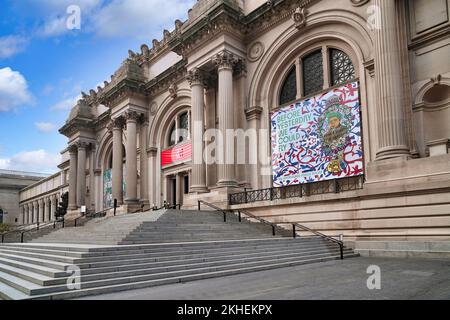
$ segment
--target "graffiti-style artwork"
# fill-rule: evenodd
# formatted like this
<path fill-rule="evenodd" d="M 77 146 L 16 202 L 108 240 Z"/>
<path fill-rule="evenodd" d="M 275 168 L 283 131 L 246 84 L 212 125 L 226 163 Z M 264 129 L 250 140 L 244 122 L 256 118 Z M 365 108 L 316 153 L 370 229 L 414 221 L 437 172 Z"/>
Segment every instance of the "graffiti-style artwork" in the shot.
<path fill-rule="evenodd" d="M 275 187 L 286 186 L 361 175 L 363 174 L 363 155 L 361 131 L 359 92 L 359 83 L 354 82 L 332 90 L 328 92 L 271 112 L 271 131 L 273 182 Z"/>

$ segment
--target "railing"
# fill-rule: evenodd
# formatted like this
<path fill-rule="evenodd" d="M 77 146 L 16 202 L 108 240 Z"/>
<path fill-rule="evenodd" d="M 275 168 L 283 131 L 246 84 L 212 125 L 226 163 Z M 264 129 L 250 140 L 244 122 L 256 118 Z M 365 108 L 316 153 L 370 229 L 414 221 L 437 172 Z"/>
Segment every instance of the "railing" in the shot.
<path fill-rule="evenodd" d="M 341 179 L 329 180 L 311 183 L 274 188 L 270 188 L 240 192 L 238 193 L 230 194 L 228 199 L 229 205 L 243 204 L 261 201 L 271 201 L 283 199 L 296 198 L 321 194 L 336 193 L 353 190 L 358 190 L 363 188 L 364 176 L 342 178 Z"/>
<path fill-rule="evenodd" d="M 219 211 L 223 213 L 223 219 L 225 223 L 227 219 L 227 212 L 219 207 L 207 202 L 202 200 L 198 200 L 198 211 L 201 211 L 201 204 L 203 204 L 215 210 L 215 211 Z"/>
<path fill-rule="evenodd" d="M 343 252 L 344 246 L 343 241 L 335 239 L 320 232 L 309 228 L 305 226 L 298 223 L 290 223 L 286 222 L 282 223 L 274 223 L 266 220 L 260 217 L 254 215 L 248 212 L 242 210 L 238 210 L 238 218 L 239 222 L 242 222 L 242 214 L 243 214 L 250 218 L 258 221 L 264 224 L 270 225 L 272 229 L 272 235 L 275 236 L 276 234 L 276 228 L 281 225 L 292 224 L 292 237 L 295 238 L 297 237 L 297 233 L 296 228 L 298 228 L 316 235 L 317 236 L 321 237 L 321 238 L 339 245 L 340 253 L 340 259 L 343 260 L 344 256 Z M 202 200 L 198 200 L 198 210 L 201 211 L 201 203 L 219 212 L 223 213 L 224 221 L 225 223 L 227 220 L 227 211 L 219 207 L 207 202 Z M 231 211 L 230 214 L 234 211 Z"/>
<path fill-rule="evenodd" d="M 20 242 L 23 243 L 24 241 L 24 235 L 27 233 L 48 229 L 56 229 L 58 223 L 61 223 L 62 228 L 66 227 L 65 226 L 65 222 L 64 217 L 63 218 L 56 220 L 43 224 L 37 222 L 35 227 L 28 229 L 19 229 L 13 230 L 9 232 L 3 233 L 1 235 L 1 243 L 5 243 L 4 242 L 7 236 L 14 234 L 19 234 L 20 232 Z"/>

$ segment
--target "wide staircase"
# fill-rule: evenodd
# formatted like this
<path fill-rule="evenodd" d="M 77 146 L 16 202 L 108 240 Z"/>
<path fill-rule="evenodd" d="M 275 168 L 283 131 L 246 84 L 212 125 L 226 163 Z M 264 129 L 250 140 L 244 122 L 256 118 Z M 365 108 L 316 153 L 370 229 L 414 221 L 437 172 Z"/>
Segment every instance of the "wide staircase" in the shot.
<path fill-rule="evenodd" d="M 320 236 L 302 236 L 301 232 L 294 237 L 292 231 L 279 228 L 273 229 L 271 225 L 253 222 L 247 219 L 239 219 L 237 215 L 227 214 L 226 223 L 218 212 L 161 210 L 152 212 L 90 220 L 82 227 L 60 229 L 28 243 L 11 243 L 0 245 L 0 299 L 68 299 L 77 297 L 223 276 L 337 259 L 341 257 L 340 246 Z M 352 250 L 343 248 L 343 258 L 358 256 Z"/>

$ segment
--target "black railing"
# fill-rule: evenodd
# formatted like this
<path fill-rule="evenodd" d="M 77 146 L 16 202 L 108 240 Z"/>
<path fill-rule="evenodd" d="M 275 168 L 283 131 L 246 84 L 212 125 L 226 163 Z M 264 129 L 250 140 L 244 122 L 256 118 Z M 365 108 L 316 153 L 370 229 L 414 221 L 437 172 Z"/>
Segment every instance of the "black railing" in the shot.
<path fill-rule="evenodd" d="M 202 200 L 198 200 L 198 211 L 201 211 L 201 204 L 203 204 L 215 210 L 214 212 L 222 213 L 223 215 L 223 219 L 225 223 L 227 220 L 227 212 L 219 207 L 207 202 Z"/>
<path fill-rule="evenodd" d="M 298 223 L 287 222 L 281 223 L 273 223 L 252 214 L 243 210 L 239 210 L 238 213 L 239 217 L 239 221 L 241 221 L 241 214 L 243 214 L 262 223 L 269 224 L 272 226 L 272 235 L 275 235 L 276 226 L 292 224 L 292 237 L 295 238 L 297 237 L 297 228 L 311 233 L 335 244 L 339 245 L 340 251 L 340 259 L 344 259 L 343 251 L 344 247 L 343 241 L 334 238 L 326 235 L 318 231 L 309 228 L 305 226 Z"/>
<path fill-rule="evenodd" d="M 293 198 L 298 198 L 321 194 L 337 193 L 354 190 L 358 190 L 363 188 L 364 180 L 364 176 L 359 176 L 355 177 L 351 177 L 317 182 L 306 184 L 302 184 L 282 187 L 261 189 L 241 192 L 239 193 L 230 194 L 228 199 L 229 205 L 243 204 L 261 201 L 270 201 Z"/>
<path fill-rule="evenodd" d="M 24 229 L 29 226 L 30 226 L 30 225 L 14 230 L 4 233 L 1 234 L 1 243 L 4 243 L 7 236 L 10 236 L 16 234 L 20 234 L 20 242 L 23 243 L 24 241 L 24 235 L 35 231 L 41 231 L 47 229 L 56 229 L 58 223 L 61 223 L 61 227 L 64 228 L 65 226 L 65 221 L 63 216 L 62 218 L 46 223 L 42 224 L 39 222 L 36 223 L 34 227 L 28 229 Z"/>

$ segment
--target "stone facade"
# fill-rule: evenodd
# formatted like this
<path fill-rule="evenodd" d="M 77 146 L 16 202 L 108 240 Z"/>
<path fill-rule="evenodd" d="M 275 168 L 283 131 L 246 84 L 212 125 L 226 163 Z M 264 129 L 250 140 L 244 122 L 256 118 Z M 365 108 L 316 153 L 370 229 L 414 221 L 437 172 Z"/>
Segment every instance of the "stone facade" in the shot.
<path fill-rule="evenodd" d="M 323 91 L 333 88 L 329 49 L 341 50 L 352 61 L 355 79 L 360 83 L 365 171 L 365 187 L 359 191 L 245 205 L 246 209 L 273 221 L 295 221 L 332 235 L 342 234 L 349 238 L 450 238 L 450 121 L 450 22 L 449 1 L 401 0 L 254 0 L 199 0 L 190 11 L 188 21 L 177 20 L 173 31 L 164 30 L 162 40 L 152 40 L 152 47 L 142 44 L 139 54 L 130 50 L 128 57 L 104 85 L 83 94 L 60 132 L 68 137 L 67 157 L 69 204 L 73 216 L 79 215 L 79 206 L 86 205 L 90 210 L 101 211 L 111 206 L 111 199 L 117 199 L 123 213 L 175 202 L 192 209 L 200 198 L 226 207 L 229 193 L 271 187 L 271 175 L 265 172 L 264 163 L 236 163 L 237 156 L 270 158 L 269 112 L 280 105 L 280 91 L 289 71 L 295 68 L 296 80 L 294 96 L 299 100 L 305 97 L 302 59 L 319 49 L 323 57 Z M 234 146 L 234 138 L 225 136 L 214 157 L 221 156 L 231 161 L 216 163 L 207 160 L 213 156 L 202 152 L 216 140 L 207 134 L 208 129 L 253 131 L 258 133 L 249 145 Z M 163 154 L 176 149 L 181 160 L 163 163 Z M 188 149 L 193 153 L 189 158 L 181 156 Z"/>

